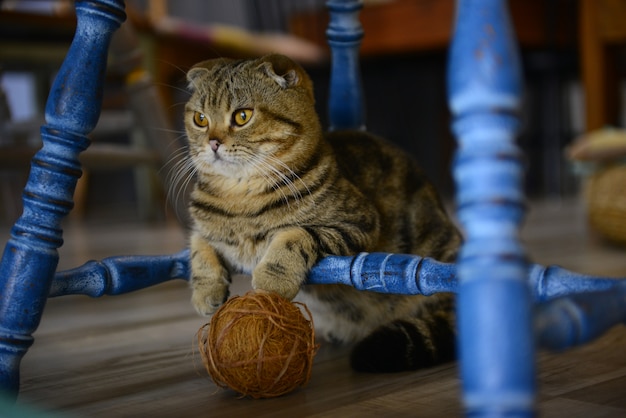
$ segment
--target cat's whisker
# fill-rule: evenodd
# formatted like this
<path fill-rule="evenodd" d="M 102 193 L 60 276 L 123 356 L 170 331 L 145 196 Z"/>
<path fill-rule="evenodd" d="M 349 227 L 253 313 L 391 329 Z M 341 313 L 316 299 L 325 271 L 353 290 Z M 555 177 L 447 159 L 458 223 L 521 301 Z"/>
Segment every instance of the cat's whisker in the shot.
<path fill-rule="evenodd" d="M 186 177 L 181 181 L 183 182 L 182 186 L 177 188 L 172 186 L 168 189 L 167 196 L 167 201 L 171 203 L 171 205 L 174 209 L 176 217 L 182 219 L 186 218 L 186 213 L 181 213 L 181 211 L 184 212 L 186 206 L 178 203 L 184 199 L 187 194 L 187 190 L 190 183 L 195 176 L 195 169 L 191 168 L 192 169 L 186 172 Z"/>
<path fill-rule="evenodd" d="M 176 103 L 172 103 L 167 107 L 168 111 L 170 111 L 177 108 L 177 107 L 181 107 L 183 110 L 186 103 L 187 102 L 174 102 Z"/>
<path fill-rule="evenodd" d="M 169 149 L 173 147 L 177 147 L 179 149 L 183 148 L 186 149 L 188 148 L 187 141 L 186 133 L 184 133 L 174 138 L 173 137 L 168 145 L 167 143 L 167 149 Z"/>
<path fill-rule="evenodd" d="M 280 183 L 284 184 L 290 191 L 290 192 L 294 197 L 296 201 L 300 201 L 302 199 L 302 195 L 299 189 L 295 185 L 291 179 L 284 173 L 265 159 L 261 157 L 257 157 L 262 164 L 266 167 L 274 174 L 275 174 Z M 271 161 L 275 161 L 280 163 L 280 160 L 270 156 L 264 156 Z M 294 174 L 291 170 L 287 168 L 289 173 L 290 172 Z M 297 175 L 294 177 L 298 177 Z M 284 168 L 285 167 L 283 163 Z"/>
<path fill-rule="evenodd" d="M 156 86 L 162 87 L 166 87 L 176 91 L 185 93 L 189 95 L 190 95 L 190 91 L 185 88 L 180 87 L 173 85 L 165 83 L 155 82 L 156 83 L 152 83 Z"/>
<path fill-rule="evenodd" d="M 188 151 L 188 147 L 186 146 L 182 146 L 177 149 L 171 154 L 169 159 L 165 162 L 159 171 L 159 173 L 166 168 L 171 165 L 175 166 L 182 159 L 187 159 L 186 155 Z M 171 167 L 172 170 L 175 167 Z"/>
<path fill-rule="evenodd" d="M 166 196 L 168 201 L 173 202 L 179 201 L 186 193 L 188 187 L 195 175 L 197 170 L 187 154 L 187 146 L 184 146 L 175 151 L 170 158 L 160 170 L 168 169 L 167 177 L 168 188 Z M 174 204 L 174 206 L 178 212 L 179 205 Z M 181 215 L 176 212 L 177 217 Z"/>
<path fill-rule="evenodd" d="M 169 182 L 168 183 L 169 187 L 168 188 L 167 198 L 171 201 L 177 201 L 185 178 L 192 169 L 192 167 L 184 161 L 181 161 L 174 165 L 170 173 L 175 173 L 170 176 L 168 173 Z"/>
<path fill-rule="evenodd" d="M 191 160 L 187 158 L 181 160 L 176 162 L 172 169 L 175 173 L 171 180 L 174 180 L 174 184 L 178 184 L 182 183 L 183 178 L 191 171 L 195 169 L 195 166 Z"/>
<path fill-rule="evenodd" d="M 158 128 L 154 127 L 150 129 L 153 131 L 157 131 L 174 134 L 179 134 L 175 136 L 171 135 L 167 138 L 168 142 L 165 149 L 170 149 L 174 146 L 178 148 L 183 144 L 186 144 L 186 138 L 187 136 L 185 131 L 176 130 L 172 129 L 164 128 Z M 187 145 L 183 145 L 184 148 Z"/>
<path fill-rule="evenodd" d="M 175 163 L 172 167 L 168 174 L 168 178 L 172 187 L 176 187 L 176 185 L 180 184 L 186 173 L 190 171 L 193 165 L 190 161 L 186 160 L 180 160 Z"/>
<path fill-rule="evenodd" d="M 186 74 L 188 69 L 184 69 L 178 65 L 177 65 L 172 62 L 165 60 L 160 59 L 156 61 L 160 62 L 159 63 L 168 65 L 173 68 L 179 71 L 182 75 L 181 80 L 185 79 Z M 172 85 L 165 83 L 156 83 L 154 84 L 159 85 L 167 87 L 181 91 L 190 94 L 188 90 Z"/>
<path fill-rule="evenodd" d="M 177 200 L 179 199 L 187 193 L 187 190 L 189 186 L 193 180 L 196 176 L 198 170 L 197 167 L 196 167 L 191 164 L 187 167 L 187 174 L 186 178 L 182 181 L 182 186 L 184 186 L 179 189 L 177 196 Z"/>
<path fill-rule="evenodd" d="M 307 185 L 297 173 L 296 173 L 287 165 L 281 160 L 275 157 L 270 155 L 271 156 L 267 156 L 271 161 L 275 162 L 280 165 L 280 167 L 284 168 L 288 173 L 302 183 L 308 194 L 311 195 L 311 191 Z M 298 191 L 299 196 L 302 197 L 302 194 Z"/>
<path fill-rule="evenodd" d="M 273 189 L 281 193 L 287 206 L 290 207 L 289 200 L 282 188 L 281 184 L 287 187 L 292 195 L 298 200 L 302 197 L 299 192 L 292 183 L 289 178 L 262 158 L 255 154 L 251 153 L 249 155 L 250 159 L 249 161 L 254 163 L 254 166 L 258 168 L 259 172 L 265 176 L 268 180 L 268 182 Z"/>
<path fill-rule="evenodd" d="M 271 166 L 257 156 L 251 153 L 245 153 L 249 157 L 246 161 L 254 167 L 263 177 L 267 182 L 272 189 L 281 193 L 283 200 L 288 208 L 290 207 L 289 199 L 280 186 L 279 183 L 284 183 L 284 181 L 280 176 L 281 173 L 277 173 L 272 166 Z M 273 179 L 271 175 L 274 175 L 278 179 Z M 265 168 L 269 169 L 269 173 L 266 169 Z"/>
<path fill-rule="evenodd" d="M 183 130 L 178 130 L 165 128 L 153 127 L 150 129 L 152 130 L 171 133 L 178 134 L 180 135 L 176 138 L 178 139 L 186 135 L 186 132 Z"/>
<path fill-rule="evenodd" d="M 188 71 L 184 69 L 178 65 L 170 61 L 162 59 L 158 59 L 155 61 L 157 61 L 161 64 L 169 65 L 171 67 L 179 71 L 184 76 L 187 72 Z"/>
<path fill-rule="evenodd" d="M 192 164 L 188 164 L 185 170 L 185 177 L 179 181 L 181 181 L 181 185 L 176 193 L 175 200 L 177 202 L 183 199 L 187 194 L 188 187 L 196 176 L 197 170 Z M 177 216 L 181 216 L 180 215 L 177 210 L 181 207 L 178 205 L 174 205 L 176 209 Z"/>

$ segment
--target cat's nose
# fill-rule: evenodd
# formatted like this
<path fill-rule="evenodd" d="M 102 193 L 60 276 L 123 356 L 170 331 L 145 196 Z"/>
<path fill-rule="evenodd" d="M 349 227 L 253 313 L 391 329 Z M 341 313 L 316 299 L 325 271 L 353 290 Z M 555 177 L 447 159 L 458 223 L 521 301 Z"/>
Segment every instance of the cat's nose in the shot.
<path fill-rule="evenodd" d="M 217 139 L 210 139 L 209 142 L 209 144 L 213 152 L 217 152 L 218 149 L 221 144 L 221 142 Z"/>

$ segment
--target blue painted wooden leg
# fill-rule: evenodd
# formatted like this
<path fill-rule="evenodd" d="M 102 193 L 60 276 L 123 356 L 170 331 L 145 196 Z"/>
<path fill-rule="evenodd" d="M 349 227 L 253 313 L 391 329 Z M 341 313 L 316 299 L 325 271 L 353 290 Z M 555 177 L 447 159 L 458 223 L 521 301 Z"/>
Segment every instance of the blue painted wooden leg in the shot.
<path fill-rule="evenodd" d="M 353 129 L 365 129 L 364 104 L 359 65 L 359 48 L 364 33 L 358 17 L 362 4 L 362 0 L 328 0 L 327 5 L 330 15 L 330 20 L 327 32 L 328 43 L 331 48 L 332 58 L 329 105 L 330 130 Z"/>
<path fill-rule="evenodd" d="M 578 294 L 567 297 L 562 297 L 547 303 L 539 305 L 535 317 L 537 340 L 541 347 L 553 350 L 562 350 L 589 342 L 601 335 L 607 330 L 618 323 L 626 324 L 626 281 L 621 280 L 618 285 L 607 290 Z"/>
<path fill-rule="evenodd" d="M 456 264 L 443 263 L 427 257 L 405 254 L 373 253 L 361 253 L 355 256 L 328 256 L 321 260 L 312 268 L 307 277 L 307 284 L 342 284 L 354 287 L 359 290 L 383 293 L 431 295 L 440 292 L 459 292 Z M 527 284 L 533 301 L 539 303 L 561 298 L 565 296 L 589 292 L 598 294 L 614 292 L 617 298 L 625 297 L 617 292 L 626 289 L 626 279 L 591 276 L 569 271 L 557 266 L 543 266 L 533 263 L 528 270 Z M 59 287 L 77 288 L 77 285 L 63 285 L 59 282 Z M 63 281 L 70 282 L 78 279 L 69 277 Z M 599 333 L 604 331 L 600 328 L 593 332 Z M 619 313 L 611 315 L 620 317 Z M 618 323 L 614 321 L 611 325 Z"/>
<path fill-rule="evenodd" d="M 82 175 L 78 155 L 90 144 L 85 135 L 95 127 L 99 116 L 108 45 L 113 31 L 125 20 L 123 0 L 101 0 L 81 1 L 76 1 L 77 28 L 74 40 L 52 88 L 46 108 L 46 125 L 41 128 L 43 147 L 32 160 L 30 176 L 23 194 L 24 211 L 11 232 L 11 237 L 6 245 L 0 267 L 0 389 L 16 394 L 19 389 L 19 366 L 22 358 L 33 341 L 32 334 L 38 326 L 58 262 L 58 248 L 63 244 L 61 222 L 74 205 L 72 199 L 77 180 Z"/>
<path fill-rule="evenodd" d="M 458 145 L 454 173 L 457 189 L 458 216 L 467 238 L 458 258 L 457 273 L 459 282 L 458 311 L 460 358 L 465 408 L 469 416 L 533 416 L 535 397 L 535 360 L 531 313 L 532 300 L 526 279 L 527 267 L 524 254 L 518 239 L 518 231 L 524 215 L 522 185 L 523 171 L 515 140 L 521 92 L 520 66 L 505 0 L 458 0 L 456 27 L 450 53 L 448 81 L 451 108 L 454 118 L 453 126 Z"/>

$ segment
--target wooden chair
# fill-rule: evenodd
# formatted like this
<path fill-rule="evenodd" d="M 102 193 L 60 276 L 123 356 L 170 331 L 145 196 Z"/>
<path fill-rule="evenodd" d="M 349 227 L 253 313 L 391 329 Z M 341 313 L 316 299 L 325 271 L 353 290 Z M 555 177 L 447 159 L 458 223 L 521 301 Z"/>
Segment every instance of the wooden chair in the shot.
<path fill-rule="evenodd" d="M 326 257 L 310 272 L 309 283 L 347 283 L 367 291 L 432 294 L 441 291 L 458 292 L 459 346 L 464 403 L 468 414 L 479 416 L 533 415 L 536 397 L 535 376 L 535 345 L 561 349 L 585 342 L 626 318 L 626 281 L 591 278 L 557 269 L 528 264 L 517 234 L 524 215 L 521 157 L 514 140 L 521 93 L 520 64 L 504 0 L 459 0 L 456 27 L 450 52 L 449 87 L 458 150 L 454 171 L 457 187 L 458 216 L 467 236 L 456 266 L 414 256 L 387 254 L 361 254 L 350 257 Z M 171 279 L 188 277 L 188 251 L 168 256 L 139 257 L 123 256 L 89 263 L 74 270 L 55 274 L 62 237 L 60 222 L 71 210 L 73 191 L 81 171 L 78 155 L 90 145 L 86 135 L 94 128 L 100 108 L 98 101 L 110 35 L 125 20 L 123 0 L 88 0 L 75 2 L 78 21 L 76 36 L 50 95 L 46 111 L 46 124 L 41 131 L 44 146 L 33 159 L 30 177 L 24 193 L 24 212 L 11 231 L 0 266 L 0 389 L 15 393 L 19 390 L 19 362 L 30 346 L 48 297 L 69 294 L 103 295 L 124 293 Z M 330 106 L 332 128 L 363 128 L 365 124 L 362 114 L 357 52 L 362 33 L 358 18 L 361 2 L 354 0 L 328 0 L 331 17 L 327 35 L 333 52 Z"/>

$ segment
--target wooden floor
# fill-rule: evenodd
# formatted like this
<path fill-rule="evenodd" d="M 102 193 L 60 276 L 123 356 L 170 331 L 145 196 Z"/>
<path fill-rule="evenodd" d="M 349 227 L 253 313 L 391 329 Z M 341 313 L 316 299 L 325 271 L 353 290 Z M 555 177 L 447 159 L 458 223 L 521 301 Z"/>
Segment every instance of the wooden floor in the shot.
<path fill-rule="evenodd" d="M 195 333 L 205 321 L 194 314 L 188 302 L 189 292 L 184 282 L 178 281 L 123 296 L 94 299 L 83 297 L 64 297 L 50 300 L 33 345 L 22 363 L 22 389 L 18 404 L 63 417 L 324 417 L 373 417 L 390 416 L 448 417 L 461 416 L 460 385 L 456 364 L 416 372 L 387 375 L 358 374 L 348 368 L 346 350 L 323 344 L 316 359 L 309 386 L 283 397 L 269 400 L 240 399 L 230 391 L 216 389 L 206 374 L 194 349 Z M 618 326 L 594 343 L 559 355 L 543 353 L 539 356 L 539 410 L 542 417 L 626 417 L 626 328 Z M 626 250 L 605 245 L 587 231 L 583 208 L 574 200 L 532 203 L 523 236 L 533 261 L 545 264 L 559 264 L 571 270 L 601 275 L 626 276 Z M 68 225 L 65 235 L 66 244 L 61 250 L 61 269 L 73 267 L 89 259 L 122 254 L 155 254 L 176 252 L 185 245 L 185 237 L 176 225 Z M 248 287 L 245 278 L 235 284 L 241 293 Z M 8 233 L 6 226 L 0 234 L 4 241 Z"/>

